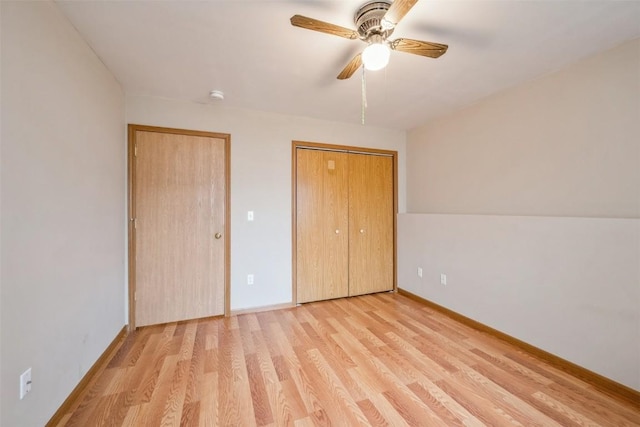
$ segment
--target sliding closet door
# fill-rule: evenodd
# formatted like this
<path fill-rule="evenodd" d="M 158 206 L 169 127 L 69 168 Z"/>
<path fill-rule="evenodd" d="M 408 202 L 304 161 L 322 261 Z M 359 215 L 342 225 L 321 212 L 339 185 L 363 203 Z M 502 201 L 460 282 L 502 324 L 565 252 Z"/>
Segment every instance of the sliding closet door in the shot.
<path fill-rule="evenodd" d="M 341 152 L 322 151 L 310 149 L 297 149 L 296 196 L 296 282 L 297 302 L 301 303 L 348 296 L 348 206 L 348 154 Z"/>
<path fill-rule="evenodd" d="M 355 154 L 349 154 L 349 222 L 350 236 L 349 259 L 349 296 L 392 290 L 394 286 L 394 220 L 393 158 L 386 156 Z"/>

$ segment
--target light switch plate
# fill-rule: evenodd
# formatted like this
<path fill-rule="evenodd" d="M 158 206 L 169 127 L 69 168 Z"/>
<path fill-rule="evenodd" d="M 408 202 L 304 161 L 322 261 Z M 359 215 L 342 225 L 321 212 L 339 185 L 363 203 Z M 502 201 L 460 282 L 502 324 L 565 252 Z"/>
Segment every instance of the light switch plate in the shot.
<path fill-rule="evenodd" d="M 22 399 L 31 391 L 32 379 L 31 367 L 24 372 L 20 375 L 20 392 L 19 396 L 21 400 Z"/>

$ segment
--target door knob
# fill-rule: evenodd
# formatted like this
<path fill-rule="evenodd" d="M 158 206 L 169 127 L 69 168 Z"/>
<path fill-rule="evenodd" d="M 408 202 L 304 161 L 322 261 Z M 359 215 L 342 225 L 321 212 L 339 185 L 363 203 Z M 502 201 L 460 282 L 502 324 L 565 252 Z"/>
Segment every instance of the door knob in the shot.
<path fill-rule="evenodd" d="M 222 236 L 222 234 L 218 232 L 218 233 L 215 234 L 215 238 L 218 239 L 220 239 Z"/>
<path fill-rule="evenodd" d="M 337 228 L 335 231 L 336 234 L 339 234 L 340 232 L 339 228 L 338 230 Z"/>
<path fill-rule="evenodd" d="M 359 230 L 362 235 L 364 233 L 364 229 L 361 229 Z"/>

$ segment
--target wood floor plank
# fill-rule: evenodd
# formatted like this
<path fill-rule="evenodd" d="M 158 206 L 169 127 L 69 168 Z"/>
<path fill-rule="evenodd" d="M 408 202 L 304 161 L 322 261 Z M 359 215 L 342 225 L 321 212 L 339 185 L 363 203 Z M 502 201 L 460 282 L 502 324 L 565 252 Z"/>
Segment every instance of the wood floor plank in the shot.
<path fill-rule="evenodd" d="M 474 348 L 469 351 L 478 356 L 497 368 L 509 374 L 530 384 L 534 387 L 547 387 L 553 383 L 551 380 L 510 359 L 488 354 L 478 348 Z"/>
<path fill-rule="evenodd" d="M 301 325 L 309 337 L 315 344 L 315 348 L 321 351 L 326 358 L 335 366 L 355 367 L 355 365 L 347 353 L 345 353 L 339 345 L 334 345 L 334 340 L 330 337 L 330 333 L 324 329 L 316 331 L 309 323 L 305 322 Z"/>
<path fill-rule="evenodd" d="M 251 395 L 246 368 L 245 360 L 241 338 L 238 328 L 238 322 L 231 319 L 225 319 L 219 326 L 219 357 L 220 367 L 218 373 L 218 384 L 219 388 L 218 401 L 219 406 L 217 424 L 222 425 L 233 425 L 237 423 L 241 425 L 255 425 L 255 414 L 251 399 Z"/>
<path fill-rule="evenodd" d="M 430 411 L 426 405 L 412 393 L 405 392 L 402 388 L 398 387 L 389 390 L 383 393 L 384 396 L 396 410 L 407 422 L 411 427 L 430 426 L 446 426 L 445 420 L 440 419 L 435 412 Z"/>
<path fill-rule="evenodd" d="M 509 375 L 509 373 L 503 372 L 492 366 L 487 366 L 487 364 L 477 364 L 472 368 L 486 378 L 499 385 L 504 389 L 524 402 L 532 408 L 537 410 L 541 414 L 536 419 L 542 421 L 546 419 L 545 425 L 567 425 L 572 422 L 562 414 L 555 411 L 534 398 L 533 395 L 538 388 L 530 382 L 527 377 Z"/>
<path fill-rule="evenodd" d="M 304 371 L 307 384 L 305 388 L 309 390 L 312 386 L 314 398 L 312 402 L 312 416 L 322 423 L 331 422 L 330 420 L 344 420 L 345 425 L 358 425 L 357 419 L 350 409 L 350 404 L 341 400 L 347 398 L 346 394 L 338 387 L 328 379 L 324 378 L 314 362 L 314 354 L 317 358 L 317 349 L 306 349 L 302 347 L 296 347 L 295 350 L 301 365 Z"/>
<path fill-rule="evenodd" d="M 391 404 L 383 395 L 383 394 L 371 389 L 366 383 L 361 384 L 361 386 L 367 393 L 368 399 L 375 408 L 377 412 L 382 418 L 387 425 L 396 427 L 397 426 L 409 426 L 405 420 L 396 410 Z M 360 377 L 356 369 L 351 369 L 350 374 L 356 378 Z M 370 416 L 364 411 L 368 411 L 367 407 L 363 408 L 359 403 L 359 405 L 368 420 Z"/>
<path fill-rule="evenodd" d="M 327 386 L 331 393 L 341 404 L 345 406 L 349 412 L 358 423 L 362 424 L 365 418 L 364 415 L 357 405 L 356 401 L 364 395 L 357 383 L 351 380 L 347 373 L 337 366 L 333 366 L 324 358 L 322 353 L 317 348 L 307 351 L 308 357 Z M 352 387 L 345 387 L 345 383 Z M 342 378 L 345 379 L 344 383 Z"/>
<path fill-rule="evenodd" d="M 493 426 L 513 426 L 511 425 L 521 426 L 520 422 L 514 422 L 508 414 L 504 414 L 493 402 L 486 397 L 463 385 L 456 383 L 450 379 L 445 380 L 440 380 L 436 382 L 437 386 L 458 402 L 462 406 L 470 412 L 473 416 L 481 421 L 484 425 Z"/>
<path fill-rule="evenodd" d="M 186 386 L 188 378 L 189 367 L 191 363 L 189 360 L 182 359 L 183 355 L 181 353 L 169 387 L 169 393 L 166 399 L 166 403 L 164 407 L 161 425 L 170 425 L 174 426 L 179 425 L 182 418 L 182 413 L 184 406 L 184 401 L 186 393 Z"/>
<path fill-rule="evenodd" d="M 99 404 L 95 408 L 90 418 L 89 419 L 91 423 L 94 418 L 99 421 L 96 425 L 104 426 L 117 425 L 121 425 L 127 413 L 127 409 L 124 405 L 124 393 L 106 395 L 100 398 Z"/>
<path fill-rule="evenodd" d="M 390 426 L 378 410 L 374 404 L 368 399 L 364 399 L 357 402 L 358 406 L 366 417 L 368 421 L 371 426 L 382 427 Z"/>
<path fill-rule="evenodd" d="M 218 372 L 209 372 L 204 374 L 202 381 L 200 408 L 198 420 L 200 426 L 215 426 L 219 415 L 218 407 L 219 407 L 218 401 L 220 386 L 219 388 L 218 376 Z"/>
<path fill-rule="evenodd" d="M 238 322 L 240 326 L 239 330 L 241 337 L 241 341 L 243 348 L 244 354 L 250 354 L 255 353 L 255 349 L 250 321 L 250 315 L 246 314 L 238 316 Z"/>
<path fill-rule="evenodd" d="M 263 337 L 267 345 L 269 353 L 272 357 L 282 356 L 283 352 L 282 347 L 287 344 L 288 340 L 283 340 L 280 338 L 286 336 L 282 331 L 278 322 L 274 320 L 274 322 L 265 323 L 261 323 L 261 329 L 259 332 Z"/>
<path fill-rule="evenodd" d="M 251 394 L 251 399 L 253 406 L 256 421 L 258 426 L 264 426 L 272 423 L 274 419 L 261 368 L 256 353 L 245 354 L 248 378 Z"/>
<path fill-rule="evenodd" d="M 128 406 L 126 415 L 122 423 L 122 426 L 131 427 L 142 425 L 140 420 L 139 415 L 144 404 L 139 405 Z"/>
<path fill-rule="evenodd" d="M 552 398 L 546 394 L 542 392 L 534 392 L 534 397 L 550 407 L 566 416 L 569 419 L 576 425 L 583 426 L 597 426 L 598 424 L 589 418 L 570 407 L 557 400 Z"/>
<path fill-rule="evenodd" d="M 589 412 L 591 418 L 601 424 L 604 424 L 612 422 L 619 426 L 640 426 L 640 411 L 634 413 L 623 406 L 618 405 L 614 402 L 605 402 L 596 398 L 589 392 L 584 392 L 576 394 L 572 393 L 566 393 L 562 387 L 554 383 L 545 388 L 544 392 L 553 398 L 565 401 L 572 407 L 577 409 L 581 412 Z"/>
<path fill-rule="evenodd" d="M 492 402 L 495 402 L 502 412 L 509 415 L 509 417 L 520 422 L 520 424 L 527 426 L 549 426 L 555 423 L 535 408 L 530 406 L 518 396 L 511 393 L 470 367 L 463 369 L 455 375 L 459 378 L 463 378 L 465 383 L 471 388 L 475 389 L 477 393 L 481 393 L 487 395 Z"/>
<path fill-rule="evenodd" d="M 190 406 L 201 401 L 201 391 L 202 385 L 201 380 L 205 370 L 205 352 L 206 326 L 202 323 L 198 323 L 196 332 L 195 334 L 191 361 L 190 362 L 184 402 L 185 407 Z"/>
<path fill-rule="evenodd" d="M 287 405 L 295 421 L 303 419 L 307 417 L 309 412 L 305 403 L 300 395 L 300 390 L 292 378 L 281 381 L 282 391 L 287 401 Z"/>
<path fill-rule="evenodd" d="M 440 400 L 436 398 L 426 389 L 420 384 L 416 382 L 407 385 L 410 390 L 419 398 L 421 399 L 424 404 L 428 406 L 430 410 L 449 426 L 453 427 L 457 426 L 461 427 L 470 424 L 469 421 L 473 416 L 460 418 L 446 408 Z"/>
<path fill-rule="evenodd" d="M 159 341 L 154 347 L 150 346 L 145 350 L 145 354 L 139 359 L 140 366 L 145 366 L 146 369 L 139 369 L 130 376 L 130 387 L 127 397 L 128 404 L 137 404 L 150 402 L 154 392 L 168 353 L 171 341 L 166 339 L 166 342 Z M 162 339 L 162 335 L 157 338 Z"/>
<path fill-rule="evenodd" d="M 354 425 L 389 426 L 640 426 L 640 406 L 611 396 L 506 342 L 474 329 L 415 301 L 393 292 L 313 303 L 274 311 L 246 313 L 226 318 L 211 318 L 147 327 L 130 334 L 103 370 L 62 418 L 58 426 L 350 426 Z"/>
<path fill-rule="evenodd" d="M 85 395 L 65 425 L 72 427 L 77 426 L 83 426 L 87 424 L 88 420 L 92 418 L 100 402 L 100 399 L 103 395 L 103 390 L 107 389 L 116 371 L 115 369 L 105 369 L 97 379 L 95 384 L 85 393 Z"/>
<path fill-rule="evenodd" d="M 195 402 L 187 404 L 183 407 L 182 416 L 180 422 L 180 427 L 189 427 L 193 426 L 197 427 L 199 424 L 200 402 Z"/>
<path fill-rule="evenodd" d="M 144 425 L 161 425 L 161 422 L 165 415 L 165 409 L 169 403 L 168 398 L 171 394 L 171 388 L 175 371 L 179 369 L 178 362 L 178 358 L 177 354 L 168 354 L 162 361 L 162 365 L 158 373 L 158 379 L 156 384 L 149 399 L 149 405 L 144 406 L 144 410 L 141 415 Z"/>
<path fill-rule="evenodd" d="M 268 402 L 272 416 L 272 425 L 281 426 L 293 425 L 295 417 L 292 413 L 292 407 L 284 392 L 283 386 L 279 378 L 263 337 L 258 331 L 254 331 L 254 341 L 257 347 L 256 359 L 259 370 L 259 374 L 263 380 Z"/>
<path fill-rule="evenodd" d="M 151 330 L 143 330 L 145 331 L 138 334 L 129 334 L 116 354 L 109 362 L 106 368 L 128 366 L 133 366 L 147 343 L 148 339 L 152 336 Z"/>

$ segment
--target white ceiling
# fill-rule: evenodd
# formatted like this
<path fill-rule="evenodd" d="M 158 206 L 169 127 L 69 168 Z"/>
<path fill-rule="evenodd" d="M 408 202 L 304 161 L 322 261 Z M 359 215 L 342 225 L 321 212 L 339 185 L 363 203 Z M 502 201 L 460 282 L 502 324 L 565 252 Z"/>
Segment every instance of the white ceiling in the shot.
<path fill-rule="evenodd" d="M 359 123 L 361 115 L 361 72 L 346 81 L 337 80 L 336 76 L 351 58 L 365 47 L 363 43 L 291 26 L 289 20 L 292 15 L 299 14 L 351 28 L 353 15 L 364 0 L 322 1 L 305 0 L 159 1 L 58 1 L 57 4 L 123 86 L 127 94 L 153 96 L 207 103 L 209 90 L 218 89 L 225 92 L 223 105 L 355 123 Z M 640 1 L 606 1 L 420 0 L 398 26 L 391 39 L 402 37 L 449 44 L 449 51 L 438 60 L 392 51 L 390 64 L 385 70 L 367 73 L 366 124 L 399 129 L 411 129 L 434 117 L 470 104 L 490 94 L 559 69 L 581 58 L 640 36 Z"/>

